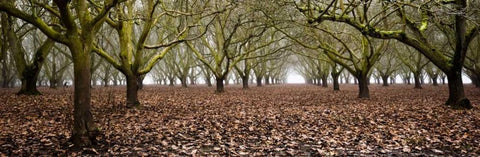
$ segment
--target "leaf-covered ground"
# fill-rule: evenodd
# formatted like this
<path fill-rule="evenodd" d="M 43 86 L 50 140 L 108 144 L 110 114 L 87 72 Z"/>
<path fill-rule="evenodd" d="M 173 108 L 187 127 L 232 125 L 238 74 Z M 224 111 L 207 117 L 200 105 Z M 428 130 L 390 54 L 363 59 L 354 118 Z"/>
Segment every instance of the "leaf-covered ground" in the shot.
<path fill-rule="evenodd" d="M 341 85 L 342 91 L 335 92 L 328 88 L 306 85 L 278 85 L 244 90 L 236 86 L 229 86 L 224 94 L 213 94 L 214 89 L 201 86 L 188 88 L 157 86 L 147 86 L 138 94 L 144 108 L 133 110 L 124 108 L 124 87 L 94 88 L 92 95 L 93 114 L 103 133 L 98 139 L 98 145 L 92 148 L 73 149 L 69 140 L 73 109 L 71 88 L 53 90 L 45 88 L 39 88 L 45 95 L 37 96 L 17 96 L 14 89 L 0 89 L 0 156 L 56 155 L 61 156 L 89 155 L 152 156 L 162 155 L 199 156 L 211 155 L 254 156 L 307 156 L 330 155 L 398 155 L 418 156 L 455 155 L 476 156 L 480 155 L 480 89 L 467 85 L 466 92 L 475 108 L 468 111 L 457 111 L 449 109 L 443 105 L 447 95 L 447 86 L 425 86 L 421 91 L 410 86 L 400 85 L 385 87 L 370 85 L 372 99 L 358 99 L 356 85 Z"/>

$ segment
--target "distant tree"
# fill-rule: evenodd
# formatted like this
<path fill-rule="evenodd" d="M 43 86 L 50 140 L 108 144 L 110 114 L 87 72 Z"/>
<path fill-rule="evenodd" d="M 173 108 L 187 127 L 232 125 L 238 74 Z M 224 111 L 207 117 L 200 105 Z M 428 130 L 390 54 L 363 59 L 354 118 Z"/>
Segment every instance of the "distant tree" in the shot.
<path fill-rule="evenodd" d="M 382 80 L 383 86 L 389 86 L 389 84 L 388 80 L 398 69 L 398 67 L 400 63 L 396 57 L 393 53 L 385 53 L 380 59 L 375 66 L 376 71 L 381 78 Z"/>
<path fill-rule="evenodd" d="M 246 51 L 242 51 L 245 44 L 254 39 L 261 38 L 264 34 L 269 29 L 267 25 L 261 23 L 257 20 L 255 20 L 261 16 L 257 12 L 248 10 L 245 5 L 238 3 L 221 2 L 217 4 L 218 10 L 225 9 L 225 11 L 219 14 L 213 19 L 212 24 L 208 29 L 207 33 L 202 37 L 200 41 L 191 42 L 187 42 L 187 44 L 194 53 L 197 58 L 211 71 L 216 80 L 216 93 L 224 93 L 224 85 L 228 83 L 227 77 L 232 70 L 239 62 L 249 58 L 255 58 L 259 56 L 251 56 L 256 50 L 260 49 L 280 40 L 282 38 L 272 38 L 257 45 L 251 47 Z"/>
<path fill-rule="evenodd" d="M 397 45 L 395 49 L 397 58 L 409 69 L 411 73 L 413 73 L 415 85 L 414 88 L 417 89 L 421 89 L 421 75 L 423 71 L 425 66 L 426 66 L 430 63 L 422 54 L 414 52 L 416 50 L 412 50 L 412 48 L 405 46 L 401 45 Z"/>
<path fill-rule="evenodd" d="M 48 38 L 43 40 L 40 45 L 36 44 L 41 40 L 40 34 L 35 32 L 35 30 L 32 31 L 22 32 L 19 30 L 15 30 L 16 23 L 14 18 L 9 16 L 5 13 L 2 13 L 1 17 L 2 19 L 2 28 L 6 34 L 6 40 L 8 40 L 8 46 L 11 53 L 15 61 L 15 67 L 16 67 L 18 76 L 22 83 L 20 91 L 16 94 L 33 95 L 37 95 L 41 94 L 37 89 L 37 80 L 40 72 L 47 56 L 50 52 L 55 42 Z M 22 44 L 24 40 L 28 43 L 30 43 L 31 48 L 29 47 L 24 47 Z M 31 53 L 26 51 L 35 51 Z M 33 55 L 32 59 L 28 58 Z M 19 34 L 15 32 L 21 32 Z M 22 27 L 16 26 L 20 28 Z"/>

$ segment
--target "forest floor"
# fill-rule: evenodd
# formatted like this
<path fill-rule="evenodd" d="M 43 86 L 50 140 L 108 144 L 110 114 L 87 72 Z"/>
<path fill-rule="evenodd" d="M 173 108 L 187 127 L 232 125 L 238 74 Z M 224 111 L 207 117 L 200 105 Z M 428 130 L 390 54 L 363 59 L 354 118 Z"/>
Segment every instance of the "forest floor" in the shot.
<path fill-rule="evenodd" d="M 474 109 L 466 111 L 450 109 L 443 105 L 447 97 L 447 86 L 443 85 L 436 87 L 424 85 L 424 89 L 413 89 L 413 86 L 397 85 L 386 87 L 372 84 L 370 87 L 371 99 L 357 99 L 357 86 L 351 85 L 341 85 L 341 91 L 310 85 L 277 85 L 243 90 L 238 86 L 228 86 L 225 94 L 214 94 L 214 89 L 203 86 L 192 86 L 188 88 L 160 86 L 147 86 L 139 92 L 139 98 L 144 107 L 137 109 L 128 109 L 124 108 L 125 98 L 125 87 L 95 88 L 92 92 L 92 109 L 94 118 L 102 131 L 98 144 L 92 148 L 74 149 L 69 141 L 73 110 L 72 99 L 72 88 L 60 88 L 56 90 L 41 87 L 42 96 L 18 96 L 14 94 L 18 89 L 0 89 L 0 156 L 37 156 L 42 155 L 65 156 L 87 155 L 118 156 L 157 156 L 161 155 L 200 156 L 212 155 L 251 156 L 316 156 L 320 155 L 401 156 L 424 156 L 453 155 L 480 156 L 480 89 L 466 84 L 466 93 L 474 105 Z"/>

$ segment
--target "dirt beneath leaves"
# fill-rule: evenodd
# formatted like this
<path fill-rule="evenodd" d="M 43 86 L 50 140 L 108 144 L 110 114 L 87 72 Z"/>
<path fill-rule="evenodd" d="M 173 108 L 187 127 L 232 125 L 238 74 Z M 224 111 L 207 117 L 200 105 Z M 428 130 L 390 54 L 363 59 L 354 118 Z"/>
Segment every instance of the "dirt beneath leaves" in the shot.
<path fill-rule="evenodd" d="M 42 155 L 65 156 L 87 155 L 118 156 L 156 156 L 160 155 L 201 156 L 209 155 L 256 156 L 307 156 L 330 155 L 357 155 L 366 156 L 377 155 L 424 156 L 453 155 L 480 156 L 480 89 L 467 85 L 466 92 L 475 108 L 467 111 L 451 110 L 443 105 L 447 96 L 447 86 L 432 87 L 426 85 L 420 90 L 404 85 L 385 87 L 370 85 L 372 99 L 358 99 L 356 85 L 342 85 L 340 91 L 308 85 L 277 85 L 243 90 L 237 86 L 228 86 L 225 94 L 214 94 L 214 89 L 202 86 L 185 88 L 160 86 L 147 86 L 138 94 L 143 107 L 138 109 L 125 109 L 124 87 L 94 88 L 92 95 L 93 114 L 103 133 L 98 139 L 99 143 L 93 148 L 74 149 L 69 141 L 73 107 L 72 102 L 73 96 L 71 88 L 54 90 L 41 87 L 42 96 L 17 96 L 14 89 L 0 89 L 0 156 L 37 156 Z"/>

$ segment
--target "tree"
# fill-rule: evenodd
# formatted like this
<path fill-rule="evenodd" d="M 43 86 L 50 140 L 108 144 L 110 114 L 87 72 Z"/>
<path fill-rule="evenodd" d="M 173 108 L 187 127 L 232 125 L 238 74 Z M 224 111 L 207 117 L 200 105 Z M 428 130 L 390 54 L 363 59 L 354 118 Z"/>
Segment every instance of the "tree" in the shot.
<path fill-rule="evenodd" d="M 14 64 L 13 61 L 11 53 L 8 53 L 8 40 L 7 34 L 8 31 L 5 26 L 4 28 L 1 24 L 5 22 L 3 21 L 8 19 L 4 18 L 0 18 L 0 26 L 3 29 L 0 29 L 2 36 L 0 36 L 0 52 L 1 50 L 0 59 L 0 64 L 1 68 L 0 73 L 2 77 L 0 78 L 2 86 L 2 88 L 8 88 L 13 81 L 14 83 L 15 76 L 15 72 L 10 68 L 10 65 Z"/>
<path fill-rule="evenodd" d="M 438 80 L 440 73 L 442 73 L 441 71 L 432 64 L 428 64 L 425 68 L 425 72 L 428 76 L 430 79 L 430 83 L 434 84 L 432 85 L 434 86 L 438 86 Z"/>
<path fill-rule="evenodd" d="M 369 79 L 368 75 L 376 62 L 377 62 L 380 56 L 386 49 L 388 42 L 382 41 L 375 41 L 372 39 L 357 32 L 346 33 L 342 32 L 333 32 L 327 29 L 323 26 L 318 25 L 313 27 L 306 27 L 304 32 L 314 32 L 311 34 L 302 34 L 301 37 L 291 35 L 282 30 L 282 32 L 297 43 L 306 48 L 314 50 L 321 54 L 325 54 L 329 59 L 345 68 L 348 71 L 358 80 L 359 92 L 358 98 L 369 98 L 370 96 L 368 86 Z M 305 38 L 309 36 L 309 40 Z"/>
<path fill-rule="evenodd" d="M 395 55 L 392 53 L 387 53 L 383 55 L 382 56 L 375 66 L 376 71 L 381 78 L 382 80 L 383 86 L 389 86 L 388 78 L 392 76 L 394 72 L 396 72 L 397 69 L 399 65 L 399 62 L 395 59 L 397 59 Z"/>
<path fill-rule="evenodd" d="M 75 0 L 71 1 L 57 0 L 52 1 L 56 8 L 45 3 L 40 3 L 37 5 L 31 5 L 33 12 L 30 14 L 25 11 L 18 8 L 11 1 L 5 0 L 0 0 L 0 11 L 3 11 L 10 15 L 18 18 L 35 26 L 51 39 L 57 42 L 67 45 L 71 53 L 74 65 L 74 86 L 74 120 L 72 134 L 71 138 L 75 146 L 88 146 L 93 144 L 99 131 L 93 119 L 90 104 L 90 96 L 91 92 L 90 85 L 90 73 L 89 69 L 90 61 L 90 54 L 94 45 L 93 41 L 98 30 L 103 23 L 111 8 L 117 5 L 120 2 L 116 0 L 109 0 L 104 2 L 99 11 L 94 11 L 89 8 L 90 1 L 84 0 Z M 36 11 L 39 8 L 45 8 L 53 16 L 58 17 L 61 24 L 56 26 L 62 26 L 61 30 L 65 30 L 65 33 L 60 32 L 55 29 L 43 19 L 39 17 Z"/>
<path fill-rule="evenodd" d="M 41 94 L 36 87 L 37 80 L 45 59 L 50 52 L 55 42 L 48 38 L 44 40 L 40 46 L 36 46 L 37 41 L 41 39 L 35 31 L 20 32 L 21 36 L 18 36 L 16 32 L 19 32 L 13 28 L 15 25 L 14 19 L 10 17 L 5 13 L 2 13 L 2 28 L 6 34 L 9 49 L 12 54 L 15 61 L 15 66 L 17 70 L 18 76 L 22 83 L 20 91 L 16 94 L 33 95 L 37 95 Z M 25 39 L 31 39 L 26 41 L 32 44 L 36 50 L 29 50 L 32 51 L 36 51 L 32 54 L 33 58 L 31 60 L 28 58 L 29 54 L 22 44 L 21 38 L 25 35 L 31 35 Z"/>
<path fill-rule="evenodd" d="M 58 86 L 65 85 L 63 81 L 64 81 L 65 73 L 70 70 L 72 62 L 72 58 L 71 57 L 68 53 L 65 47 L 63 45 L 62 47 L 55 45 L 54 48 L 51 53 L 46 59 L 45 68 L 43 68 L 43 72 L 47 78 L 49 82 L 50 86 L 50 88 L 54 89 L 58 87 Z"/>
<path fill-rule="evenodd" d="M 283 58 L 287 57 L 286 52 L 290 50 L 291 44 L 283 42 L 277 42 L 256 51 L 251 54 L 247 54 L 245 59 L 240 63 L 234 66 L 237 73 L 238 73 L 239 77 L 242 81 L 242 85 L 243 89 L 249 89 L 249 82 L 253 69 L 263 63 L 270 62 L 279 62 Z M 259 38 L 254 41 L 249 41 L 244 47 L 241 51 L 251 51 L 251 47 L 255 44 L 262 44 L 262 41 L 268 40 L 269 36 L 263 36 L 266 38 Z M 251 56 L 259 56 L 255 58 L 251 58 Z M 260 87 L 261 85 L 261 79 L 260 82 Z M 270 33 L 275 33 L 274 31 Z"/>
<path fill-rule="evenodd" d="M 216 93 L 224 93 L 224 81 L 228 81 L 227 76 L 237 63 L 243 60 L 251 58 L 256 58 L 259 56 L 251 56 L 249 55 L 260 49 L 280 40 L 273 32 L 273 34 L 269 41 L 265 41 L 258 45 L 253 46 L 246 51 L 241 50 L 248 41 L 262 37 L 269 27 L 255 20 L 261 15 L 254 11 L 248 11 L 245 5 L 226 2 L 221 3 L 216 6 L 218 10 L 222 10 L 223 7 L 225 11 L 214 17 L 212 25 L 207 32 L 201 39 L 201 41 L 191 42 L 186 42 L 189 47 L 194 53 L 197 58 L 207 67 L 211 70 L 216 80 Z"/>
<path fill-rule="evenodd" d="M 467 17 L 473 9 L 469 6 L 473 4 L 473 1 L 461 0 L 454 0 L 450 1 L 444 0 L 425 3 L 418 1 L 413 2 L 400 0 L 398 1 L 385 1 L 381 0 L 346 2 L 341 0 L 328 3 L 307 3 L 297 4 L 298 10 L 308 17 L 308 23 L 321 23 L 325 21 L 332 21 L 346 24 L 368 36 L 381 39 L 394 39 L 407 45 L 412 47 L 421 53 L 446 74 L 448 79 L 449 95 L 446 105 L 456 109 L 471 109 L 472 105 L 465 95 L 462 79 L 462 69 L 465 59 L 467 48 L 473 38 L 479 34 L 480 26 L 471 24 L 467 22 Z M 444 46 L 433 44 L 437 40 L 445 40 L 450 41 L 451 49 L 442 49 L 437 46 Z M 397 27 L 388 27 L 377 25 L 385 20 L 395 20 Z M 432 35 L 429 36 L 429 31 L 436 31 L 437 29 L 443 32 L 442 38 L 436 38 Z M 357 10 L 363 10 L 358 13 Z"/>
<path fill-rule="evenodd" d="M 473 43 L 469 47 L 464 67 L 466 71 L 466 73 L 472 81 L 472 82 L 478 89 L 480 86 L 480 49 L 480 37 L 477 36 Z"/>
<path fill-rule="evenodd" d="M 98 46 L 93 50 L 111 64 L 123 74 L 125 75 L 127 83 L 127 102 L 126 106 L 129 108 L 141 106 L 138 100 L 138 89 L 140 89 L 139 83 L 143 78 L 150 71 L 157 61 L 162 59 L 170 50 L 185 40 L 192 40 L 187 38 L 192 28 L 204 16 L 201 11 L 195 12 L 188 12 L 198 3 L 191 3 L 187 0 L 173 3 L 169 3 L 165 1 L 156 1 L 150 0 L 142 1 L 138 6 L 135 0 L 126 0 L 125 4 L 117 7 L 116 18 L 108 18 L 107 23 L 117 32 L 120 48 L 117 54 L 118 58 Z M 152 45 L 146 42 L 149 37 L 158 43 Z M 163 28 L 158 29 L 154 35 L 150 35 L 153 27 Z M 163 49 L 155 53 L 147 53 L 151 49 Z M 143 24 L 139 27 L 141 31 L 135 30 L 136 25 Z M 167 8 L 168 7 L 177 7 L 178 11 Z M 171 24 L 177 25 L 176 29 L 172 29 Z M 133 36 L 140 31 L 139 36 Z M 201 15 L 198 17 L 193 17 L 197 14 Z M 159 23 L 160 19 L 163 19 L 162 23 Z M 140 13 L 136 12 L 140 9 Z M 125 10 L 119 8 L 126 8 Z"/>
<path fill-rule="evenodd" d="M 165 62 L 168 68 L 173 70 L 176 77 L 180 80 L 182 87 L 186 88 L 188 83 L 187 83 L 190 72 L 195 64 L 195 59 L 193 55 L 193 53 L 187 51 L 187 47 L 177 47 L 173 49 L 172 48 L 172 53 L 168 54 L 165 58 Z"/>
<path fill-rule="evenodd" d="M 421 89 L 421 75 L 425 66 L 427 66 L 430 62 L 423 56 L 419 53 L 414 53 L 412 49 L 409 47 L 405 46 L 401 45 L 403 46 L 396 47 L 395 49 L 397 56 L 397 57 L 410 71 L 407 73 L 413 73 L 415 86 L 413 87 L 416 89 Z M 406 76 L 409 78 L 411 77 Z"/>

